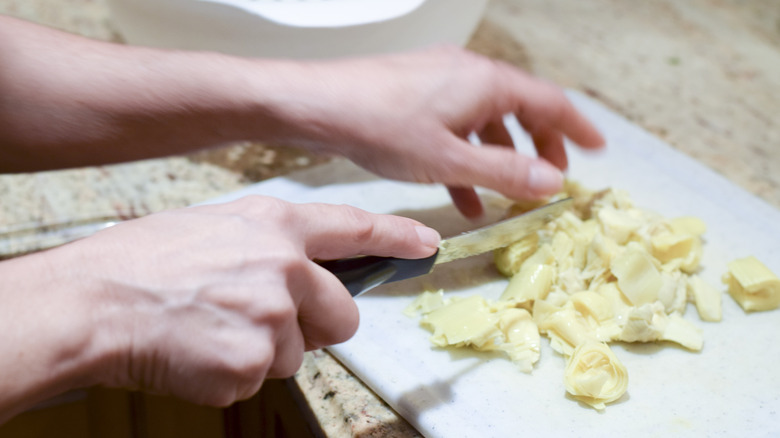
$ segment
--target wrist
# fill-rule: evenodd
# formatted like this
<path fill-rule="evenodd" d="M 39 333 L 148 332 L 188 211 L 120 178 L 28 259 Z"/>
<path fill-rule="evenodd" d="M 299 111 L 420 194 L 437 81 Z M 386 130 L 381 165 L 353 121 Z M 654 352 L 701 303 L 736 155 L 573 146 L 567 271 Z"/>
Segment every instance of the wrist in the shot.
<path fill-rule="evenodd" d="M 88 299 L 89 294 L 79 282 L 79 267 L 75 261 L 61 258 L 66 255 L 54 250 L 0 263 L 0 276 L 3 280 L 0 291 L 0 327 L 5 335 L 0 350 L 0 370 L 3 374 L 0 384 L 0 422 L 39 402 L 69 390 L 102 383 L 99 371 L 112 356 L 112 350 L 101 339 L 101 326 L 93 324 L 96 318 L 88 316 L 93 305 Z"/>

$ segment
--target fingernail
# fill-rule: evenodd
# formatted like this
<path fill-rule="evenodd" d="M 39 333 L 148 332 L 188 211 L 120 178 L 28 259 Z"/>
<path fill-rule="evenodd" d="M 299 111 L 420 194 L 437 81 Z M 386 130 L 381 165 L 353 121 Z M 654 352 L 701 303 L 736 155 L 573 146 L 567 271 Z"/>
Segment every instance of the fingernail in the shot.
<path fill-rule="evenodd" d="M 416 226 L 415 229 L 418 235 L 419 241 L 424 245 L 433 248 L 438 248 L 441 240 L 439 233 L 435 230 L 431 228 L 423 226 Z"/>
<path fill-rule="evenodd" d="M 544 195 L 553 193 L 559 191 L 563 184 L 563 175 L 561 171 L 552 165 L 544 161 L 540 160 L 532 163 L 530 167 L 528 179 L 529 188 L 536 194 Z"/>

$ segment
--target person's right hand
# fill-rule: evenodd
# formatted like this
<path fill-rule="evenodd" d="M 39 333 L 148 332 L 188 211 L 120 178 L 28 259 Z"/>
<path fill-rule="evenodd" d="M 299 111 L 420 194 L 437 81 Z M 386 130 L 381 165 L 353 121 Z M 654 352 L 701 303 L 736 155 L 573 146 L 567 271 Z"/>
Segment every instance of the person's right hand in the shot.
<path fill-rule="evenodd" d="M 151 215 L 116 226 L 53 251 L 59 259 L 84 267 L 78 277 L 90 292 L 87 313 L 101 332 L 95 335 L 114 352 L 109 363 L 101 365 L 101 382 L 110 386 L 137 388 L 156 393 L 169 394 L 198 403 L 223 406 L 255 394 L 266 377 L 288 377 L 302 364 L 303 351 L 346 341 L 357 330 L 358 314 L 355 302 L 337 278 L 313 261 L 340 258 L 363 254 L 416 258 L 432 255 L 439 242 L 438 233 L 413 220 L 395 216 L 371 214 L 353 207 L 318 204 L 293 204 L 267 197 L 248 197 L 231 203 L 194 207 Z"/>

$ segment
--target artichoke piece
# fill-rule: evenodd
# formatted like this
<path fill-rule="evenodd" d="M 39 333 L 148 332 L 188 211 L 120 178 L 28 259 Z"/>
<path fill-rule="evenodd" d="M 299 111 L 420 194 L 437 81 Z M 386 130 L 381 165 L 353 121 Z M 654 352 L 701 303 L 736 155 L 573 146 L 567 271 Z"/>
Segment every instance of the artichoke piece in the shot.
<path fill-rule="evenodd" d="M 421 321 L 421 325 L 431 328 L 433 332 L 431 341 L 434 345 L 442 347 L 449 346 L 462 346 L 471 345 L 478 349 L 484 348 L 495 341 L 495 339 L 499 334 L 496 326 L 498 319 L 481 296 L 474 295 L 467 298 L 455 299 L 425 315 Z"/>
<path fill-rule="evenodd" d="M 511 277 L 520 271 L 522 265 L 529 256 L 536 252 L 539 246 L 539 237 L 537 233 L 532 233 L 513 243 L 507 246 L 494 251 L 494 262 L 496 267 L 504 276 Z"/>
<path fill-rule="evenodd" d="M 612 259 L 611 270 L 617 279 L 618 286 L 622 293 L 636 306 L 653 302 L 658 299 L 658 293 L 663 284 L 663 280 L 650 255 L 640 245 L 632 244 L 627 247 L 625 252 Z"/>
<path fill-rule="evenodd" d="M 690 322 L 686 320 L 679 314 L 670 314 L 667 318 L 663 333 L 660 338 L 661 340 L 674 342 L 692 351 L 700 351 L 703 346 L 703 337 L 700 329 Z"/>
<path fill-rule="evenodd" d="M 661 272 L 662 286 L 658 293 L 658 299 L 664 306 L 666 313 L 670 314 L 675 312 L 681 314 L 685 313 L 688 300 L 687 295 L 687 281 L 679 271 L 673 271 L 671 272 Z"/>
<path fill-rule="evenodd" d="M 620 210 L 612 208 L 604 208 L 599 211 L 597 216 L 599 221 L 602 225 L 604 235 L 613 239 L 619 244 L 626 244 L 644 223 L 643 219 L 633 211 Z"/>
<path fill-rule="evenodd" d="M 721 293 L 714 287 L 707 283 L 697 275 L 695 275 L 688 278 L 687 284 L 688 296 L 692 298 L 700 318 L 705 321 L 716 322 L 722 320 L 722 306 Z"/>
<path fill-rule="evenodd" d="M 521 304 L 537 300 L 546 298 L 550 290 L 554 276 L 554 267 L 544 264 L 525 264 L 519 273 L 518 273 L 511 278 L 505 290 L 499 300 L 514 300 L 516 303 Z"/>
<path fill-rule="evenodd" d="M 508 306 L 505 302 L 489 304 L 482 296 L 475 295 L 467 298 L 449 300 L 442 306 L 423 316 L 420 324 L 434 331 L 430 341 L 438 347 L 469 347 L 482 351 L 502 350 L 523 372 L 530 372 L 540 356 L 540 335 L 537 327 L 528 311 Z"/>
<path fill-rule="evenodd" d="M 672 229 L 675 233 L 692 234 L 690 235 L 701 236 L 706 232 L 706 224 L 699 218 L 692 216 L 682 216 L 684 217 L 679 217 L 669 220 L 669 223 Z"/>
<path fill-rule="evenodd" d="M 540 337 L 538 329 L 529 312 L 524 309 L 509 308 L 499 312 L 498 327 L 504 336 L 504 342 L 497 346 L 497 349 L 505 352 L 516 365 L 524 372 L 531 372 L 535 363 L 540 359 Z"/>
<path fill-rule="evenodd" d="M 403 312 L 406 316 L 413 317 L 419 313 L 426 314 L 443 306 L 444 305 L 443 290 L 440 290 L 436 292 L 425 291 L 415 299 L 412 303 L 407 306 Z"/>
<path fill-rule="evenodd" d="M 661 262 L 666 263 L 674 259 L 685 259 L 694 248 L 694 240 L 699 237 L 689 234 L 670 233 L 661 233 L 652 237 L 651 241 L 653 256 Z"/>
<path fill-rule="evenodd" d="M 596 331 L 591 326 L 585 318 L 576 311 L 573 305 L 567 303 L 564 307 L 555 309 L 546 306 L 544 302 L 540 301 L 534 308 L 534 317 L 540 331 L 548 335 L 551 341 L 551 348 L 565 356 L 571 355 L 574 349 L 578 346 L 589 341 L 598 340 Z M 536 315 L 537 310 L 540 310 L 540 316 Z"/>
<path fill-rule="evenodd" d="M 626 315 L 622 324 L 622 331 L 615 339 L 626 342 L 649 342 L 661 340 L 666 326 L 667 316 L 661 303 L 657 302 L 630 308 Z"/>
<path fill-rule="evenodd" d="M 605 404 L 617 400 L 626 392 L 628 385 L 628 374 L 626 368 L 614 354 L 606 343 L 598 342 L 587 342 L 578 346 L 568 360 L 564 377 L 564 381 L 567 392 L 583 402 L 599 410 L 604 410 Z"/>
<path fill-rule="evenodd" d="M 753 255 L 745 258 L 735 260 L 728 264 L 729 270 L 723 277 L 723 282 L 727 284 L 729 293 L 740 305 L 746 311 L 762 311 L 776 309 L 780 304 L 780 279 Z"/>
<path fill-rule="evenodd" d="M 693 324 L 686 320 L 678 313 L 667 315 L 664 311 L 663 304 L 657 302 L 630 309 L 628 313 L 621 333 L 615 339 L 627 342 L 638 342 L 671 341 L 693 351 L 701 351 L 703 344 L 702 332 Z"/>
<path fill-rule="evenodd" d="M 576 311 L 586 319 L 595 323 L 599 324 L 614 317 L 612 303 L 605 297 L 593 291 L 584 291 L 573 294 L 570 299 Z"/>

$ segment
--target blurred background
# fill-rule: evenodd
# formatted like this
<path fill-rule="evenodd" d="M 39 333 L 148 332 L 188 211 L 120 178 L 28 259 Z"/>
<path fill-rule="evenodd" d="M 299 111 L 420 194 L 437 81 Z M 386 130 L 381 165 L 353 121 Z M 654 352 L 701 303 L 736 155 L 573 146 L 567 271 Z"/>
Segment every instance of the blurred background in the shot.
<path fill-rule="evenodd" d="M 405 44 L 426 43 L 440 35 L 482 54 L 510 63 L 560 85 L 586 94 L 773 205 L 780 208 L 780 32 L 780 4 L 775 0 L 654 0 L 634 3 L 618 0 L 504 0 L 445 2 L 443 6 L 387 31 L 396 32 Z M 247 142 L 194 154 L 111 166 L 0 177 L 0 232 L 9 227 L 71 221 L 94 217 L 132 217 L 203 201 L 255 182 L 319 163 L 327 159 L 281 145 Z M 266 411 L 268 424 L 281 424 L 288 419 L 318 423 L 328 436 L 413 436 L 414 431 L 327 353 L 308 354 L 304 366 L 294 379 L 273 385 L 251 403 L 223 412 L 192 407 L 168 400 L 100 390 L 75 394 L 58 405 L 75 410 L 65 416 L 81 424 L 82 430 L 104 430 L 88 436 L 251 436 L 259 417 L 245 412 Z M 117 9 L 106 0 L 0 0 L 0 12 L 93 38 L 120 43 L 145 37 L 163 38 L 165 29 L 152 30 L 152 21 L 130 24 L 111 12 L 124 9 L 124 15 L 166 17 L 156 8 L 167 1 L 127 0 Z M 221 17 L 237 21 L 237 9 L 210 11 L 179 44 L 207 44 L 196 38 L 210 38 L 204 24 Z M 36 416 L 21 429 L 0 428 L 0 436 L 56 436 L 34 434 L 30 423 L 43 427 L 45 421 Z M 187 435 L 169 424 L 172 418 L 192 417 L 193 413 L 205 423 L 196 423 Z M 93 418 L 104 418 L 104 424 L 135 424 L 126 435 L 110 435 Z M 341 39 L 330 56 L 381 49 L 353 46 Z M 173 13 L 167 32 L 184 36 L 186 24 Z M 294 39 L 289 32 L 280 37 L 280 46 L 292 50 Z M 231 0 L 233 4 L 279 4 L 288 2 Z M 287 406 L 279 412 L 268 407 L 267 400 L 288 400 L 270 405 Z M 65 427 L 61 419 L 50 422 L 54 430 Z M 278 28 L 285 19 L 278 10 L 274 16 Z M 110 420 L 117 411 L 134 413 Z M 128 10 L 128 5 L 149 9 L 140 12 Z M 185 4 L 194 0 L 171 0 L 171 4 Z M 254 418 L 254 425 L 241 426 L 247 418 Z M 417 0 L 397 1 L 411 7 Z M 363 35 L 371 35 L 374 28 L 363 28 Z"/>

